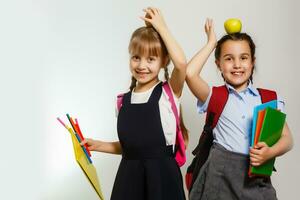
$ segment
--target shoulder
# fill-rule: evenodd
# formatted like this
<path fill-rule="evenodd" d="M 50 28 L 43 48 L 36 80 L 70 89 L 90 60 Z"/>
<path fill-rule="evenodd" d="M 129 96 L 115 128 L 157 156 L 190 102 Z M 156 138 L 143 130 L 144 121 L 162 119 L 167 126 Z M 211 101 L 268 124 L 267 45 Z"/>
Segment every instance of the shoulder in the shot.
<path fill-rule="evenodd" d="M 271 89 L 261 88 L 257 88 L 257 90 L 258 90 L 262 101 L 266 102 L 269 101 L 273 100 L 277 100 L 277 109 L 282 110 L 280 111 L 284 112 L 285 102 L 281 95 L 278 94 L 275 90 Z"/>
<path fill-rule="evenodd" d="M 123 101 L 125 95 L 127 95 L 132 91 L 126 91 L 128 92 L 120 93 L 118 94 L 115 100 L 115 114 L 117 118 L 120 109 L 121 109 Z"/>

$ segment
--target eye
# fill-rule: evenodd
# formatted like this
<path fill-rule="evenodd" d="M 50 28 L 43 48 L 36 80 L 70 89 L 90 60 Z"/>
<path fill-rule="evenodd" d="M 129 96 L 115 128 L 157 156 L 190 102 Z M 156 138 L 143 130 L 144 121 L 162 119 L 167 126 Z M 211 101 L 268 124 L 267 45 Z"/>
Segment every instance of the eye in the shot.
<path fill-rule="evenodd" d="M 226 57 L 225 60 L 227 61 L 231 61 L 233 59 L 230 57 Z"/>
<path fill-rule="evenodd" d="M 156 60 L 156 57 L 152 56 L 148 58 L 148 62 L 152 62 Z"/>
<path fill-rule="evenodd" d="M 243 60 L 247 60 L 248 58 L 248 56 L 242 56 L 241 59 Z"/>
<path fill-rule="evenodd" d="M 134 55 L 130 58 L 134 61 L 139 61 L 140 59 L 140 57 L 136 55 Z"/>

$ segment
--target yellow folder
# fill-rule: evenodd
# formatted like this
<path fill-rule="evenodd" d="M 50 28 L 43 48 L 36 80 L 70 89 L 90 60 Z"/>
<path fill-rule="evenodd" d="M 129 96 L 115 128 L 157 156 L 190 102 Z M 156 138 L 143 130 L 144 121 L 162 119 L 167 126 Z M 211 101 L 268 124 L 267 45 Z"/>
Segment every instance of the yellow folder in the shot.
<path fill-rule="evenodd" d="M 96 170 L 93 164 L 89 162 L 82 148 L 73 131 L 70 127 L 68 130 L 70 133 L 72 140 L 75 156 L 77 162 L 86 176 L 89 181 L 95 190 L 97 194 L 101 200 L 105 200 L 104 199 L 100 186 Z"/>

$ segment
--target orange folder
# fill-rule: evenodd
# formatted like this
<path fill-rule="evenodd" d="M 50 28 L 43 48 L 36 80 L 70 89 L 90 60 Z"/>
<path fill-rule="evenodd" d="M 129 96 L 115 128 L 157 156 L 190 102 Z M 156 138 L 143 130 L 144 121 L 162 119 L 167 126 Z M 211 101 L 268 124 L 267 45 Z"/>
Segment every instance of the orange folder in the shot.
<path fill-rule="evenodd" d="M 258 114 L 256 128 L 255 133 L 254 144 L 253 146 L 258 143 L 259 138 L 261 131 L 262 126 L 263 124 L 265 113 L 265 109 L 263 110 L 258 111 Z"/>

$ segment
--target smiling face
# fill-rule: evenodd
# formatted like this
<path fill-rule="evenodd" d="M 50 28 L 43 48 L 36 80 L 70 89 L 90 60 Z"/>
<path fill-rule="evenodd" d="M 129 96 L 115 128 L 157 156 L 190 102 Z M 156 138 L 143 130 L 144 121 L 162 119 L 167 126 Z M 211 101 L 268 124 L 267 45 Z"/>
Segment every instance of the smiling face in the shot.
<path fill-rule="evenodd" d="M 158 76 L 160 69 L 165 67 L 169 64 L 169 59 L 167 50 L 162 40 L 157 32 L 153 28 L 149 27 L 141 27 L 135 31 L 132 35 L 129 46 L 130 62 L 130 70 L 134 79 L 137 81 L 136 90 L 143 91 L 148 89 L 155 85 L 159 81 Z"/>
<path fill-rule="evenodd" d="M 142 55 L 136 54 L 132 54 L 130 60 L 130 70 L 132 74 L 132 75 L 137 81 L 139 87 L 143 87 L 150 88 L 156 83 L 158 82 L 158 75 L 162 66 L 161 58 L 158 56 Z"/>
<path fill-rule="evenodd" d="M 244 40 L 236 40 L 238 41 L 231 40 L 227 40 L 221 45 L 220 56 L 216 61 L 218 67 L 222 74 L 222 75 L 226 82 L 233 86 L 237 91 L 241 91 L 247 87 L 249 80 L 252 75 L 254 66 L 254 60 L 252 57 L 251 50 L 248 42 Z"/>

